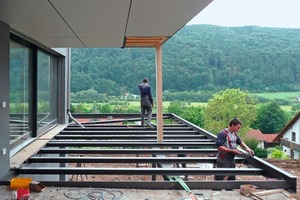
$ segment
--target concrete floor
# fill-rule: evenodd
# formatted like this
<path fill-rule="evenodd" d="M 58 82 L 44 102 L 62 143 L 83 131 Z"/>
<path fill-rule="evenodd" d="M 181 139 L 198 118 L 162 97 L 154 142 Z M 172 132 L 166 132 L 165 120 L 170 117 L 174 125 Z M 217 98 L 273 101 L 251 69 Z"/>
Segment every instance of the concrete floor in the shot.
<path fill-rule="evenodd" d="M 92 199 L 97 199 L 102 192 L 102 198 L 98 198 L 98 200 L 192 200 L 185 190 L 145 190 L 123 189 L 119 189 L 115 190 L 113 189 L 79 188 L 52 187 L 46 187 L 43 191 L 39 193 L 35 192 L 30 192 L 30 200 L 52 200 L 85 199 L 85 200 Z M 227 191 L 198 190 L 197 190 L 191 191 L 196 194 L 197 200 L 237 200 L 248 200 L 254 198 L 243 196 L 241 195 L 239 190 Z M 8 186 L 0 186 L 0 200 L 10 200 L 15 199 L 13 193 Z M 92 195 L 90 199 L 88 196 L 89 194 Z"/>

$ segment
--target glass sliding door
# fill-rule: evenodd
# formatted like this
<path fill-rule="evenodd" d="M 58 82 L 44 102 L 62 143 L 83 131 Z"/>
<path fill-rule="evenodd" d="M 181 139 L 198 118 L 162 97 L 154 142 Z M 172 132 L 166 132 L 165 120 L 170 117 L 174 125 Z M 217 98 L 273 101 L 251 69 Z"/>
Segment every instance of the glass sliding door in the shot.
<path fill-rule="evenodd" d="M 45 53 L 41 51 L 38 51 L 37 74 L 37 124 L 38 132 L 47 128 L 53 124 L 57 122 L 57 63 L 57 59 L 49 54 Z"/>
<path fill-rule="evenodd" d="M 9 104 L 10 110 L 10 144 L 12 148 L 20 144 L 25 144 L 23 141 L 29 142 L 27 139 L 31 139 L 43 133 L 58 123 L 58 72 L 60 60 L 64 58 L 51 50 L 43 49 L 13 34 L 11 35 L 10 50 L 10 100 Z"/>
<path fill-rule="evenodd" d="M 17 43 L 11 41 L 10 44 L 10 139 L 11 143 L 21 139 L 25 139 L 29 137 L 30 118 L 29 115 L 29 71 L 31 62 L 30 58 L 32 53 L 31 49 L 28 48 Z"/>

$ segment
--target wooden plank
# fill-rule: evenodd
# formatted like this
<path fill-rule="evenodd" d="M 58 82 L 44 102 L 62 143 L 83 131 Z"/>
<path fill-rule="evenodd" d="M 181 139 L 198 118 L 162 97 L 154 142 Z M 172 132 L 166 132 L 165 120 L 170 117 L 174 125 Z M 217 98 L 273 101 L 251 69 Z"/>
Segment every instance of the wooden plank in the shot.
<path fill-rule="evenodd" d="M 274 190 L 269 190 L 265 191 L 255 192 L 256 196 L 257 195 L 263 196 L 271 194 L 280 193 L 284 191 L 283 189 L 276 189 Z"/>
<path fill-rule="evenodd" d="M 257 192 L 250 192 L 251 195 L 259 199 L 260 200 L 264 200 L 266 199 L 262 197 L 265 196 L 266 196 L 267 199 L 272 198 L 273 195 L 276 195 L 277 198 L 280 194 L 283 197 L 279 199 L 284 199 L 295 200 L 288 192 L 283 189 L 274 189 L 272 190 L 263 191 Z M 285 197 L 287 198 L 284 198 Z"/>
<path fill-rule="evenodd" d="M 62 124 L 64 125 L 59 125 L 49 131 L 38 138 L 37 140 L 50 140 L 59 133 L 65 128 L 67 127 L 67 124 Z"/>
<path fill-rule="evenodd" d="M 12 157 L 11 156 L 10 163 L 10 168 L 13 169 L 18 168 L 30 157 L 38 152 L 42 147 L 46 145 L 49 140 L 50 140 L 67 126 L 68 125 L 59 125 L 57 126 L 41 136 L 28 145 Z"/>
<path fill-rule="evenodd" d="M 251 195 L 255 197 L 259 200 L 265 200 L 265 199 L 258 195 L 254 192 L 252 192 L 254 193 L 250 192 Z"/>

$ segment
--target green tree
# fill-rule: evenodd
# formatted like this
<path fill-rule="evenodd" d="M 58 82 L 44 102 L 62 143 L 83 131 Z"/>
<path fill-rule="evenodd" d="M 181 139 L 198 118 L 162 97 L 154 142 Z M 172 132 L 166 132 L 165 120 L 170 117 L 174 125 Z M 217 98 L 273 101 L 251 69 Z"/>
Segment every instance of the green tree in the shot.
<path fill-rule="evenodd" d="M 258 113 L 257 117 L 252 126 L 253 128 L 258 129 L 263 133 L 279 133 L 282 128 L 284 127 L 287 122 L 287 118 L 285 115 L 285 113 L 275 101 L 270 102 L 266 103 L 260 105 L 258 109 Z"/>
<path fill-rule="evenodd" d="M 204 117 L 203 112 L 204 108 L 200 106 L 194 107 L 196 106 L 191 106 L 186 108 L 181 116 L 181 117 L 194 124 L 200 127 L 203 127 L 204 123 Z"/>
<path fill-rule="evenodd" d="M 163 88 L 171 93 L 187 91 L 191 93 L 188 98 L 180 94 L 176 94 L 176 98 L 186 98 L 176 100 L 183 101 L 191 100 L 192 96 L 202 101 L 195 91 L 219 91 L 226 88 L 237 88 L 254 92 L 277 91 L 299 91 L 300 83 L 300 58 L 296 52 L 300 51 L 299 43 L 300 39 L 300 29 L 271 28 L 251 26 L 243 27 L 223 27 L 211 25 L 189 25 L 184 27 L 165 43 L 163 52 L 164 62 L 163 78 L 164 82 Z M 84 90 L 95 89 L 100 94 L 106 94 L 110 96 L 120 96 L 120 87 L 126 88 L 131 94 L 138 94 L 137 85 L 143 77 L 148 77 L 152 83 L 155 83 L 155 53 L 153 48 L 94 48 L 90 49 L 84 48 L 73 48 L 72 52 L 71 71 L 71 92 L 76 93 Z M 16 58 L 11 64 L 11 74 L 18 75 L 15 77 L 22 77 L 18 66 L 23 64 L 18 62 L 19 50 L 12 50 L 12 57 Z M 13 78 L 11 90 L 15 94 L 21 91 L 23 81 L 17 78 Z M 171 94 L 163 97 L 169 101 L 176 99 L 170 99 Z M 154 95 L 157 85 L 152 84 Z M 19 96 L 12 95 L 14 102 Z"/>
<path fill-rule="evenodd" d="M 167 110 L 168 113 L 173 113 L 180 116 L 184 112 L 185 108 L 185 104 L 181 102 L 177 101 L 172 101 L 168 107 Z"/>
<path fill-rule="evenodd" d="M 103 113 L 111 113 L 112 111 L 112 107 L 108 104 L 103 104 L 100 109 L 100 112 Z"/>
<path fill-rule="evenodd" d="M 238 118 L 244 123 L 239 133 L 243 137 L 247 131 L 250 130 L 250 126 L 254 120 L 256 116 L 255 99 L 248 92 L 244 92 L 238 89 L 227 89 L 217 93 L 209 100 L 205 111 L 204 118 L 204 128 L 212 133 L 216 134 L 222 129 L 228 126 L 229 121 L 233 118 Z"/>
<path fill-rule="evenodd" d="M 300 111 L 300 102 L 296 101 L 298 102 L 293 103 L 291 109 L 291 111 L 295 112 L 295 113 Z"/>
<path fill-rule="evenodd" d="M 75 107 L 74 113 L 91 113 L 91 111 L 87 108 L 86 104 L 81 103 L 76 106 Z"/>

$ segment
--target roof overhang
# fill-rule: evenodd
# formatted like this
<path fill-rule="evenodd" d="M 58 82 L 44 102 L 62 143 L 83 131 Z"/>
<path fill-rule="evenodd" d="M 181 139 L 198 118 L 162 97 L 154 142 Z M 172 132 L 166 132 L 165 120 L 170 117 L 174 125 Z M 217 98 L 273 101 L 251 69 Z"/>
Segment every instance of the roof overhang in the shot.
<path fill-rule="evenodd" d="M 158 44 L 163 44 L 166 40 L 172 36 L 214 0 L 87 0 L 89 1 L 76 0 L 0 0 L 0 20 L 9 25 L 11 29 L 46 46 L 54 48 L 60 47 L 83 48 L 106 47 L 110 48 L 121 47 L 152 47 Z"/>

